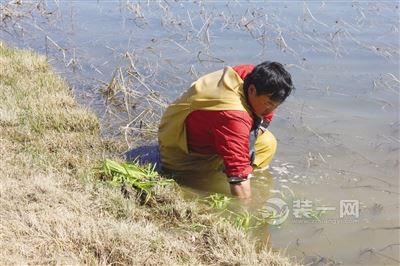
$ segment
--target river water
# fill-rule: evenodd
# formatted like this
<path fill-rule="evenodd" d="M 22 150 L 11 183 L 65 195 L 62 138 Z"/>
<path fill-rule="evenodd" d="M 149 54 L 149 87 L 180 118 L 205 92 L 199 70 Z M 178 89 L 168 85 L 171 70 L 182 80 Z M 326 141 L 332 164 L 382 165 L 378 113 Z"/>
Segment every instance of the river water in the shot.
<path fill-rule="evenodd" d="M 138 144 L 134 139 L 141 137 L 154 138 L 154 126 L 159 118 L 157 112 L 186 89 L 198 76 L 225 66 L 269 60 L 283 62 L 292 75 L 296 90 L 278 110 L 270 128 L 278 140 L 278 151 L 268 170 L 255 174 L 253 180 L 254 202 L 261 206 L 272 206 L 276 198 L 287 204 L 288 215 L 283 223 L 269 226 L 270 244 L 305 263 L 315 265 L 337 264 L 352 265 L 399 265 L 399 87 L 399 5 L 398 1 L 333 2 L 267 1 L 48 1 L 27 2 L 22 5 L 1 1 L 0 39 L 12 46 L 32 49 L 48 56 L 58 72 L 67 79 L 80 102 L 96 111 L 102 121 L 104 136 L 126 138 L 128 148 Z M 222 175 L 215 183 L 197 180 L 196 190 L 224 192 L 228 188 Z M 111 89 L 108 85 L 114 76 L 119 85 Z"/>

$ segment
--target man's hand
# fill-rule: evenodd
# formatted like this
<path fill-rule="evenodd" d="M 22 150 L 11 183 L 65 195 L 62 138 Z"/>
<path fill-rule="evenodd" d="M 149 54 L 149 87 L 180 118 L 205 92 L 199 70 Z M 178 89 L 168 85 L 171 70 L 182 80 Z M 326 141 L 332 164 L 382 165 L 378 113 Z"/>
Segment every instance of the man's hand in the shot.
<path fill-rule="evenodd" d="M 250 179 L 248 179 L 248 180 L 240 182 L 241 183 L 230 184 L 230 188 L 231 192 L 232 195 L 237 197 L 240 199 L 249 199 L 251 196 L 251 192 Z"/>

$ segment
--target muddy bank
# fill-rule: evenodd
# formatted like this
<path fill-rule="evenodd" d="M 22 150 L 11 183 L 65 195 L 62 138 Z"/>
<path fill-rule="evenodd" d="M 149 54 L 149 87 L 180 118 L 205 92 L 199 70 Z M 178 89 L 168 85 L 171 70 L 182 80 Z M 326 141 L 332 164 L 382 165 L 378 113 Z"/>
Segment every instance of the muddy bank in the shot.
<path fill-rule="evenodd" d="M 134 195 L 128 199 L 119 190 L 95 179 L 92 169 L 105 158 L 112 158 L 120 149 L 119 143 L 103 140 L 99 136 L 99 124 L 95 115 L 76 103 L 66 83 L 58 76 L 54 74 L 45 57 L 31 52 L 11 49 L 0 43 L 0 157 L 0 210 L 0 247 L 1 251 L 0 264 L 96 264 L 158 265 L 293 265 L 291 261 L 267 249 L 256 252 L 256 243 L 248 238 L 243 231 L 221 220 L 218 216 L 208 213 L 197 203 L 186 201 L 181 197 L 178 186 L 156 187 L 153 192 L 154 199 L 143 205 Z"/>

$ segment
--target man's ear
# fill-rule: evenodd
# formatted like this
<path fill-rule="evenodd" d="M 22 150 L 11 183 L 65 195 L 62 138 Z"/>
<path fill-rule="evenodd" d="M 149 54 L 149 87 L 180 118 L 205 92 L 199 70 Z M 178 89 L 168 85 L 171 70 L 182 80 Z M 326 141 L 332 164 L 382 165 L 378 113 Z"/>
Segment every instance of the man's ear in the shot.
<path fill-rule="evenodd" d="M 254 84 L 250 84 L 248 89 L 249 95 L 250 96 L 255 96 L 257 95 L 257 91 L 255 86 Z"/>

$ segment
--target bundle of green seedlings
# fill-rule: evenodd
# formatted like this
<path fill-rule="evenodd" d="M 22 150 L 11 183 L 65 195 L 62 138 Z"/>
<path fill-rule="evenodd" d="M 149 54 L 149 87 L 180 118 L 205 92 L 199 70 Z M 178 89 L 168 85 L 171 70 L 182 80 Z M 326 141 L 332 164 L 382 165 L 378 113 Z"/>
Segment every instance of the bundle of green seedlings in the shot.
<path fill-rule="evenodd" d="M 121 186 L 123 192 L 127 195 L 127 186 L 135 189 L 138 193 L 139 197 L 143 200 L 142 204 L 146 204 L 152 196 L 152 189 L 156 186 L 164 186 L 173 185 L 174 181 L 170 179 L 161 178 L 155 170 L 155 165 L 148 164 L 147 166 L 142 166 L 136 161 L 129 163 L 121 163 L 108 159 L 104 160 L 101 165 L 101 166 L 95 169 L 95 173 L 99 174 L 101 179 L 106 181 L 110 184 L 115 187 Z"/>

